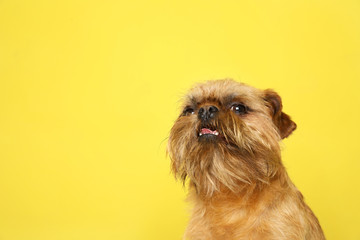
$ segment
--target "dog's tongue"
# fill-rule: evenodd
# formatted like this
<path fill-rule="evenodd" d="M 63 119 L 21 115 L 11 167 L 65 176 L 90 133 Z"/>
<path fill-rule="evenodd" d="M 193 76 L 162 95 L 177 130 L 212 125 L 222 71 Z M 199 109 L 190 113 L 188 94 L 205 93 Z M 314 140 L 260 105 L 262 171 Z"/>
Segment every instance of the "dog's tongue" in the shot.
<path fill-rule="evenodd" d="M 203 134 L 209 134 L 218 135 L 218 132 L 215 130 L 213 131 L 207 128 L 202 128 L 200 133 Z"/>

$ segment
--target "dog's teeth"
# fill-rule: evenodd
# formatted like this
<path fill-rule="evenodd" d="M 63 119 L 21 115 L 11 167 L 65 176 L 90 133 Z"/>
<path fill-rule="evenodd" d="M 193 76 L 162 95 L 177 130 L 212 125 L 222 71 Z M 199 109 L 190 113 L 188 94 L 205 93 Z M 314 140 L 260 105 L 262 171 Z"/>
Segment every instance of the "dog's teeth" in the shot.
<path fill-rule="evenodd" d="M 202 136 L 202 133 L 199 133 L 199 136 Z"/>
<path fill-rule="evenodd" d="M 220 133 L 216 132 L 215 131 L 215 135 L 218 135 Z"/>

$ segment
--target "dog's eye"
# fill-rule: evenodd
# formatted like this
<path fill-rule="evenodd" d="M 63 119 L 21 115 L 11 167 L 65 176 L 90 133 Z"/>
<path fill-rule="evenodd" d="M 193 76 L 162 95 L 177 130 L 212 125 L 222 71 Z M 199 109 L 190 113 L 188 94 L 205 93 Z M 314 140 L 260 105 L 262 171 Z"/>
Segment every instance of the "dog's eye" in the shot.
<path fill-rule="evenodd" d="M 186 107 L 183 111 L 183 115 L 185 116 L 190 115 L 195 113 L 194 109 L 190 107 Z"/>
<path fill-rule="evenodd" d="M 239 115 L 242 115 L 247 113 L 248 111 L 248 109 L 245 105 L 241 104 L 235 104 L 233 105 L 232 105 L 230 109 L 235 113 Z"/>

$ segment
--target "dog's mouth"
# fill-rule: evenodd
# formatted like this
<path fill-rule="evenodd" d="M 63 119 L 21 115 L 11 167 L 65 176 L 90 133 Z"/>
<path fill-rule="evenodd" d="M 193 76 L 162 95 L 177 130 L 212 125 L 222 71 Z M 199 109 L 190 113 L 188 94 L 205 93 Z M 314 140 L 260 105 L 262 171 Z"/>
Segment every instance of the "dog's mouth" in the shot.
<path fill-rule="evenodd" d="M 198 136 L 199 140 L 205 140 L 203 139 L 210 140 L 214 140 L 219 138 L 221 134 L 220 133 L 217 129 L 217 127 L 211 124 L 202 124 L 198 127 L 200 127 L 198 131 Z"/>
<path fill-rule="evenodd" d="M 220 133 L 216 130 L 212 130 L 209 128 L 201 128 L 201 129 L 199 133 L 199 137 L 204 136 L 209 136 L 213 135 L 214 136 L 218 136 L 219 134 Z"/>

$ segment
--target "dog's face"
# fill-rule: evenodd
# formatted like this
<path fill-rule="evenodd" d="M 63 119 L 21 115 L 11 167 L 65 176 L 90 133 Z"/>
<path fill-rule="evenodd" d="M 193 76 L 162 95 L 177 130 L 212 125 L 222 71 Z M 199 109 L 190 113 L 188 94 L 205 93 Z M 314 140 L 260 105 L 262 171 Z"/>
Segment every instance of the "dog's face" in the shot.
<path fill-rule="evenodd" d="M 266 183 L 275 175 L 278 168 L 281 164 L 279 140 L 288 136 L 296 128 L 296 124 L 292 121 L 289 116 L 282 112 L 282 105 L 280 97 L 274 92 L 270 90 L 263 91 L 231 80 L 217 80 L 200 84 L 192 88 L 184 100 L 182 112 L 171 130 L 168 145 L 168 152 L 172 161 L 172 169 L 175 175 L 184 181 L 188 176 L 199 193 L 210 195 L 224 187 L 236 193 L 240 185 L 262 182 Z"/>

